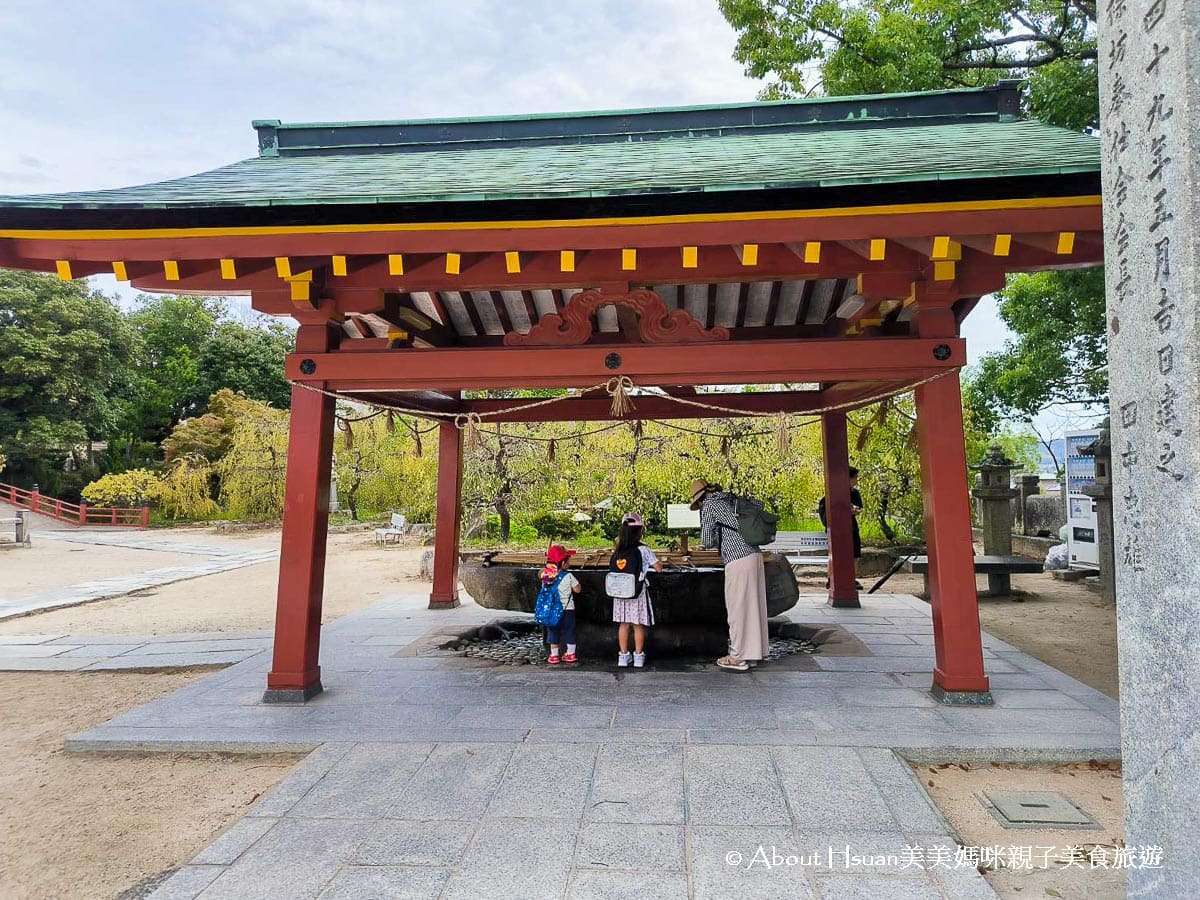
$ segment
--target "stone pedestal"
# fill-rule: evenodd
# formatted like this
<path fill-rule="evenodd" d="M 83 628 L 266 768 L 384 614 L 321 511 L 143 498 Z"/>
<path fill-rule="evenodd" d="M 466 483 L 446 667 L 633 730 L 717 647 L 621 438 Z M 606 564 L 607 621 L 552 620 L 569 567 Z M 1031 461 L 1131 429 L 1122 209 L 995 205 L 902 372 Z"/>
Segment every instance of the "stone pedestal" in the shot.
<path fill-rule="evenodd" d="M 1161 848 L 1161 867 L 1138 867 L 1127 870 L 1128 897 L 1191 897 L 1200 883 L 1200 859 L 1193 837 L 1200 832 L 1200 743 L 1197 739 L 1196 711 L 1200 703 L 1200 589 L 1200 556 L 1193 545 L 1200 519 L 1200 307 L 1200 13 L 1196 0 L 1123 0 L 1101 4 L 1098 66 L 1101 82 L 1110 392 L 1112 427 L 1114 517 L 1126 839 L 1128 846 Z"/>
<path fill-rule="evenodd" d="M 1083 493 L 1095 501 L 1097 511 L 1100 578 L 1099 582 L 1102 598 L 1111 601 L 1115 601 L 1115 562 L 1113 532 L 1113 498 L 1111 474 L 1111 447 L 1109 423 L 1107 419 L 1101 429 L 1100 436 L 1093 448 L 1095 467 L 1095 483 L 1083 488 Z"/>
<path fill-rule="evenodd" d="M 1009 556 L 1013 555 L 1012 542 L 1012 500 L 1017 493 L 1010 487 L 1011 473 L 1017 464 L 1005 456 L 1000 446 L 992 445 L 983 460 L 970 468 L 978 472 L 972 494 L 980 503 L 980 520 L 985 556 Z M 990 573 L 988 577 L 989 592 L 996 597 L 1011 594 L 1011 576 L 1007 573 Z"/>

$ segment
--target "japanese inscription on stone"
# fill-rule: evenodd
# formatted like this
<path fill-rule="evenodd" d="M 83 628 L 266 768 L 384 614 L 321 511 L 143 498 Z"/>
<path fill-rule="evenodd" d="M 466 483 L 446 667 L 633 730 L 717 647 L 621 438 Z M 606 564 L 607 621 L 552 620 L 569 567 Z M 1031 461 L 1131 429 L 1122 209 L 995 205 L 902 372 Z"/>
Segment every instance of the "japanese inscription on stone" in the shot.
<path fill-rule="evenodd" d="M 1115 511 L 1119 521 L 1117 562 L 1139 573 L 1145 570 L 1143 486 L 1153 477 L 1174 485 L 1192 476 L 1179 457 L 1180 441 L 1189 430 L 1186 386 L 1179 365 L 1182 330 L 1180 284 L 1172 269 L 1172 245 L 1178 243 L 1176 187 L 1182 178 L 1175 170 L 1184 154 L 1176 108 L 1166 84 L 1174 60 L 1169 19 L 1172 4 L 1188 0 L 1109 0 L 1105 13 L 1108 48 L 1104 110 L 1105 190 L 1116 207 L 1116 216 L 1109 215 L 1109 275 L 1112 299 L 1110 327 L 1113 337 L 1124 327 L 1138 329 L 1144 315 L 1156 339 L 1146 363 L 1141 389 L 1119 407 L 1114 445 L 1125 484 Z"/>

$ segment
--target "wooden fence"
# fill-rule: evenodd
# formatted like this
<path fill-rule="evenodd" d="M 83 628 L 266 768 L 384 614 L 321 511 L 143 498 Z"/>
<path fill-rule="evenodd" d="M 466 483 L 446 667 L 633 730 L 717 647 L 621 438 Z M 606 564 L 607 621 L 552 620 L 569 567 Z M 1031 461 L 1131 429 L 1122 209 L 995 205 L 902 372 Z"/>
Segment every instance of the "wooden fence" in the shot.
<path fill-rule="evenodd" d="M 37 490 L 27 490 L 0 482 L 0 500 L 45 516 L 76 525 L 98 525 L 136 527 L 147 527 L 149 523 L 149 508 L 90 507 L 86 504 L 75 504 L 56 498 L 43 495 Z"/>

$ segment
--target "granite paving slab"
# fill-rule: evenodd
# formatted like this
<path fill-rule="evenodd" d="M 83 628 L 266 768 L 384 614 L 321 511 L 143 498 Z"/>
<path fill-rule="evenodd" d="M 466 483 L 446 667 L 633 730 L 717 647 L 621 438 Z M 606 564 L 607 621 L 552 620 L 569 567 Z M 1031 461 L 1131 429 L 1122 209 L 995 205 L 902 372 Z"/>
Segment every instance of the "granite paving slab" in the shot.
<path fill-rule="evenodd" d="M 20 636 L 17 641 L 0 642 L 0 671 L 141 670 L 201 666 L 225 666 L 240 662 L 269 649 L 271 637 L 262 633 L 245 635 L 170 635 L 150 636 L 70 635 Z M 177 697 L 191 696 L 190 692 Z"/>
<path fill-rule="evenodd" d="M 928 755 L 940 748 L 1025 758 L 1038 751 L 1078 753 L 1090 748 L 1095 756 L 1112 758 L 1120 742 L 1116 702 L 1018 651 L 1000 651 L 988 662 L 997 703 L 993 708 L 946 708 L 930 695 L 932 661 L 888 654 L 898 643 L 879 642 L 876 657 L 817 657 L 828 670 L 816 672 L 779 671 L 768 664 L 744 676 L 711 670 L 631 673 L 619 670 L 552 671 L 542 667 L 460 669 L 454 658 L 394 655 L 394 646 L 366 643 L 380 633 L 418 637 L 424 629 L 455 620 L 465 629 L 493 615 L 469 603 L 453 611 L 426 612 L 424 596 L 393 597 L 338 620 L 325 628 L 321 664 L 326 691 L 308 704 L 278 707 L 270 720 L 245 719 L 236 710 L 255 707 L 270 659 L 260 635 L 231 635 L 202 642 L 199 635 L 176 641 L 165 635 L 134 649 L 113 646 L 114 657 L 84 636 L 54 636 L 54 667 L 77 668 L 61 654 L 78 652 L 88 668 L 120 668 L 142 658 L 189 665 L 241 660 L 228 669 L 151 704 L 145 714 L 131 713 L 70 739 L 72 749 L 110 749 L 160 747 L 203 746 L 223 721 L 222 749 L 271 743 L 270 722 L 281 745 L 292 747 L 329 741 L 510 741 L 518 743 L 641 743 L 902 748 Z M 850 625 L 883 612 L 931 636 L 928 606 L 899 594 L 872 598 L 867 612 L 831 610 L 812 597 L 790 613 L 796 621 L 822 620 Z M 205 654 L 157 652 L 171 647 L 212 647 Z M 16 647 L 47 647 L 45 642 Z"/>
<path fill-rule="evenodd" d="M 467 602 L 458 610 L 428 614 L 424 597 L 391 597 L 325 628 L 321 663 L 326 692 L 308 704 L 264 706 L 259 700 L 270 658 L 261 641 L 237 635 L 243 649 L 195 653 L 196 634 L 164 653 L 111 644 L 112 656 L 80 637 L 52 635 L 60 648 L 47 662 L 82 662 L 61 655 L 94 646 L 104 661 L 243 652 L 253 656 L 69 740 L 68 750 L 158 749 L 313 750 L 307 758 L 239 822 L 160 887 L 155 897 L 316 896 L 505 897 L 825 897 L 993 897 L 979 873 L 915 869 L 894 861 L 906 846 L 953 845 L 954 835 L 896 749 L 916 760 L 1115 757 L 1119 736 L 1116 704 L 1055 670 L 1008 648 L 991 647 L 995 708 L 946 708 L 930 697 L 931 660 L 892 652 L 896 646 L 925 653 L 931 637 L 928 607 L 909 597 L 871 597 L 865 610 L 846 613 L 803 600 L 792 618 L 873 629 L 869 647 L 877 669 L 833 666 L 814 672 L 779 671 L 768 664 L 744 676 L 712 671 L 624 673 L 606 668 L 563 673 L 539 667 L 462 669 L 455 658 L 407 655 L 403 649 L 430 629 L 452 622 L 468 628 L 493 616 Z M 845 863 L 844 856 L 892 855 L 894 864 Z M 781 865 L 750 865 L 759 851 L 784 855 Z"/>

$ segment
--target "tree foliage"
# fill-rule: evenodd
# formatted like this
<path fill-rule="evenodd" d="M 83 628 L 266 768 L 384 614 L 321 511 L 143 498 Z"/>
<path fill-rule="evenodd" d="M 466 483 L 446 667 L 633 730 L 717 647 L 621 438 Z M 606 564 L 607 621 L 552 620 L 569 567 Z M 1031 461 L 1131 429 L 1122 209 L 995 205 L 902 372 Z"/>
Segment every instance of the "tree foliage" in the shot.
<path fill-rule="evenodd" d="M 212 298 L 176 296 L 142 296 L 138 307 L 126 319 L 140 337 L 139 351 L 133 361 L 136 383 L 128 414 L 127 429 L 140 440 L 157 443 L 166 436 L 174 424 L 196 413 L 208 396 L 199 386 L 198 353 L 212 338 L 218 321 L 225 313 L 223 301 Z"/>
<path fill-rule="evenodd" d="M 8 459 L 8 478 L 15 483 L 38 483 L 47 493 L 72 489 L 72 476 L 64 470 L 64 460 L 70 459 L 75 472 L 87 472 L 87 454 L 79 451 L 92 441 L 107 439 L 116 429 L 123 416 L 131 385 L 130 365 L 137 351 L 137 336 L 113 302 L 80 282 L 66 282 L 39 274 L 0 270 L 0 450 Z"/>
<path fill-rule="evenodd" d="M 143 469 L 133 469 L 120 473 L 114 473 L 106 475 L 86 486 L 81 493 L 82 499 L 89 505 L 107 507 L 137 507 L 144 503 L 157 505 L 163 500 L 164 486 L 161 479 L 153 472 Z"/>
<path fill-rule="evenodd" d="M 248 328 L 240 323 L 226 322 L 218 325 L 215 331 L 199 352 L 197 363 L 197 384 L 202 396 L 206 397 L 222 388 L 229 388 L 251 399 L 264 401 L 279 409 L 287 409 L 290 403 L 290 386 L 284 374 L 284 359 L 294 345 L 294 334 L 287 328 L 274 322 L 263 328 Z"/>
<path fill-rule="evenodd" d="M 124 312 L 115 301 L 89 289 L 85 281 L 64 282 L 42 274 L 0 270 L 0 452 L 7 460 L 7 478 L 25 487 L 37 482 L 46 493 L 73 497 L 81 486 L 104 471 L 114 472 L 153 465 L 163 445 L 176 455 L 197 452 L 213 461 L 224 453 L 229 429 L 212 420 L 197 422 L 187 435 L 170 436 L 177 423 L 195 420 L 212 394 L 226 387 L 286 409 L 291 394 L 283 373 L 283 359 L 293 345 L 292 331 L 281 325 L 246 325 L 230 319 L 225 303 L 217 298 L 139 295 L 132 309 Z M 186 436 L 189 446 L 174 449 Z M 92 452 L 94 443 L 108 449 Z"/>
<path fill-rule="evenodd" d="M 968 405 L 978 414 L 980 425 L 995 430 L 1001 417 L 1030 421 L 1048 404 L 1069 403 L 1106 404 L 1108 391 L 1103 270 L 1097 269 L 1045 272 L 1013 278 L 1000 297 L 999 312 L 1003 321 L 1018 337 L 1001 351 L 984 356 L 965 384 Z"/>
<path fill-rule="evenodd" d="M 287 460 L 288 414 L 262 403 L 254 403 L 238 416 L 229 435 L 228 446 L 223 456 L 214 463 L 213 470 L 219 480 L 219 503 L 229 518 L 257 520 L 279 519 L 282 515 Z"/>
<path fill-rule="evenodd" d="M 1096 3 L 1083 0 L 778 0 L 719 0 L 720 9 L 739 34 L 735 55 L 752 78 L 770 79 L 761 94 L 765 100 L 822 93 L 830 96 L 930 90 L 952 87 L 980 86 L 1016 76 L 1028 77 L 1031 84 L 1030 108 L 1034 115 L 1079 130 L 1098 120 L 1098 91 L 1096 85 Z"/>
<path fill-rule="evenodd" d="M 829 96 L 981 86 L 1009 78 L 1027 79 L 1026 113 L 1047 123 L 1079 131 L 1097 128 L 1099 117 L 1096 38 L 1097 4 L 1094 0 L 737 0 L 718 0 L 721 10 L 739 34 L 735 54 L 752 77 L 768 80 L 760 96 L 769 99 L 821 93 Z M 1002 417 L 1029 420 L 1050 404 L 1106 401 L 1103 276 L 1096 270 L 1088 272 L 1055 272 L 1014 276 L 1000 297 L 1001 315 L 1016 337 L 1003 352 L 985 358 L 972 381 L 969 402 L 983 405 L 980 420 L 994 427 Z"/>

